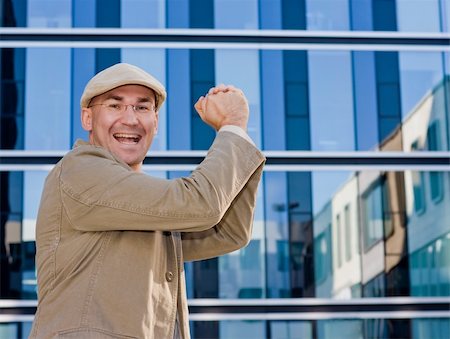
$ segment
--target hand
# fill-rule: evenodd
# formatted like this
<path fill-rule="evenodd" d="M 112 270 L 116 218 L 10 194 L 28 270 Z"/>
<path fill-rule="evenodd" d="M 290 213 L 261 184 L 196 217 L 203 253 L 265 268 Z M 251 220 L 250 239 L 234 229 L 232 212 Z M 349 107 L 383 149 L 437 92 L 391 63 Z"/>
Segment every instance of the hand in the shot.
<path fill-rule="evenodd" d="M 235 125 L 247 130 L 247 126 L 249 115 L 249 108 L 247 99 L 241 90 L 231 85 L 220 84 L 218 86 L 211 88 L 206 96 L 201 96 L 194 106 L 203 121 L 218 131 L 223 125 Z"/>

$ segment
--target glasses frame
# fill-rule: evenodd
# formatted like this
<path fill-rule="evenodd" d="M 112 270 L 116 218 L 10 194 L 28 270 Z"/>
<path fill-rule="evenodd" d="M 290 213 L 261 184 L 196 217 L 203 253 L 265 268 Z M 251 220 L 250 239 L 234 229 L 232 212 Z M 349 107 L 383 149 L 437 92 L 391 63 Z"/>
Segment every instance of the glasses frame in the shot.
<path fill-rule="evenodd" d="M 156 112 L 155 106 L 153 105 L 148 111 L 142 112 L 138 111 L 137 106 L 138 108 L 139 104 L 129 104 L 117 103 L 111 104 L 100 103 L 96 104 L 91 104 L 86 108 L 90 108 L 96 106 L 105 106 L 107 110 L 112 111 L 119 113 L 123 113 L 127 110 L 128 106 L 132 106 L 133 112 L 138 113 L 147 113 Z M 117 109 L 110 107 L 113 105 L 119 106 Z"/>

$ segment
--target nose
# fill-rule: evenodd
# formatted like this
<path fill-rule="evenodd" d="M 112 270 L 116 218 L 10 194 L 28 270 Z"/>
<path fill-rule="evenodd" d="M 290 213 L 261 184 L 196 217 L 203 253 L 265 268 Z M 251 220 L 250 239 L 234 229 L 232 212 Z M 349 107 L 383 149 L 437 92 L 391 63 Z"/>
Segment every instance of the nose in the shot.
<path fill-rule="evenodd" d="M 125 108 L 124 112 L 122 114 L 122 122 L 127 125 L 133 126 L 138 124 L 138 120 L 136 114 L 132 105 L 127 105 Z"/>

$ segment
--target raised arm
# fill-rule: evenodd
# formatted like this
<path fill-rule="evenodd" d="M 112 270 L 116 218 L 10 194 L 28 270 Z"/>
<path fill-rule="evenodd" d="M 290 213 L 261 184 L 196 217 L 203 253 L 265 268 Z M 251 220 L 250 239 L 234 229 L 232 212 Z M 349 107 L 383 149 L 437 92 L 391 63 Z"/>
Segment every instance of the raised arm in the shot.
<path fill-rule="evenodd" d="M 188 177 L 172 180 L 166 180 L 131 171 L 125 164 L 119 162 L 108 152 L 101 148 L 88 145 L 79 147 L 63 160 L 59 176 L 60 188 L 64 211 L 71 223 L 73 228 L 84 231 L 134 230 L 150 231 L 155 230 L 186 231 L 201 231 L 212 227 L 220 221 L 232 202 L 246 184 L 248 180 L 264 160 L 263 155 L 252 145 L 239 136 L 229 132 L 219 132 L 205 159 Z"/>

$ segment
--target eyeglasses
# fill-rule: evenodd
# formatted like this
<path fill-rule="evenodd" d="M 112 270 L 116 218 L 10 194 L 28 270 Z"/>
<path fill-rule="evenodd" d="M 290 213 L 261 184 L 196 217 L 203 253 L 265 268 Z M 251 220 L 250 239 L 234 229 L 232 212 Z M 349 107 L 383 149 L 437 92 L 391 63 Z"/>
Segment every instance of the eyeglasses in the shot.
<path fill-rule="evenodd" d="M 124 113 L 129 105 L 130 106 L 131 106 L 134 112 L 139 113 L 149 113 L 155 110 L 155 107 L 151 105 L 140 104 L 134 105 L 130 104 L 114 103 L 111 103 L 107 104 L 93 104 L 87 107 L 89 108 L 95 106 L 102 106 L 106 107 L 107 111 L 111 112 L 112 113 Z"/>

